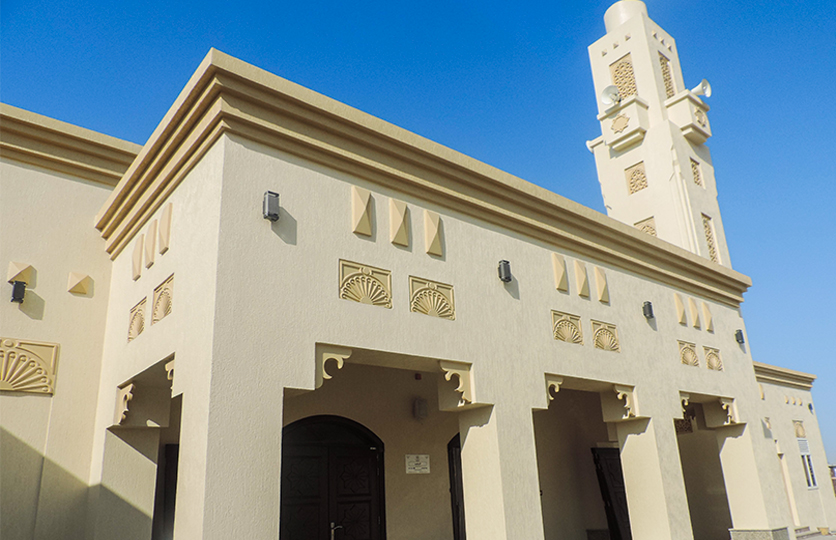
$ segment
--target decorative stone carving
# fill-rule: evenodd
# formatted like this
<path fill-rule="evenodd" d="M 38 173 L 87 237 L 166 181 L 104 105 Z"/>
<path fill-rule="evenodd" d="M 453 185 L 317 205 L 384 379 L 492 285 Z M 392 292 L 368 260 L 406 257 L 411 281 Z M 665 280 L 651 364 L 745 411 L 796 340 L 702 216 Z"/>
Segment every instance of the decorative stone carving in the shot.
<path fill-rule="evenodd" d="M 340 260 L 340 280 L 339 297 L 347 300 L 391 309 L 392 301 L 391 272 L 386 270 L 344 260 Z"/>
<path fill-rule="evenodd" d="M 593 338 L 594 347 L 600 349 L 607 351 L 620 352 L 620 345 L 619 343 L 617 329 L 615 325 L 592 320 Z"/>
<path fill-rule="evenodd" d="M 123 423 L 127 418 L 129 410 L 129 404 L 134 396 L 135 385 L 131 383 L 117 389 L 116 408 L 114 418 L 114 424 L 119 425 Z"/>
<path fill-rule="evenodd" d="M 565 259 L 563 256 L 556 253 L 552 253 L 553 273 L 554 271 L 555 288 L 560 291 L 568 292 L 568 274 Z"/>
<path fill-rule="evenodd" d="M 13 392 L 27 392 L 41 394 L 53 394 L 59 344 L 0 337 L 0 391 Z"/>
<path fill-rule="evenodd" d="M 579 344 L 583 344 L 583 338 L 580 320 L 581 319 L 577 316 L 552 310 L 553 330 L 554 339 L 570 343 Z"/>
<path fill-rule="evenodd" d="M 723 371 L 723 364 L 720 355 L 720 350 L 708 347 L 704 347 L 704 351 L 706 364 L 709 369 L 719 371 Z"/>
<path fill-rule="evenodd" d="M 736 405 L 733 398 L 719 398 L 720 405 L 721 409 L 725 412 L 726 417 L 724 423 L 725 425 L 729 425 L 738 423 L 738 417 L 737 412 Z"/>
<path fill-rule="evenodd" d="M 432 316 L 451 320 L 455 320 L 455 307 L 453 286 L 421 278 L 409 276 L 410 296 L 410 311 Z"/>
<path fill-rule="evenodd" d="M 674 81 L 671 72 L 670 60 L 659 52 L 659 59 L 665 90 L 666 98 L 674 97 L 675 92 Z"/>
<path fill-rule="evenodd" d="M 636 402 L 635 398 L 634 387 L 616 384 L 612 386 L 618 400 L 623 402 L 624 411 L 623 415 L 623 419 L 630 419 L 638 416 L 638 411 L 636 407 Z"/>
<path fill-rule="evenodd" d="M 68 278 L 67 291 L 74 294 L 84 295 L 88 294 L 92 289 L 93 281 L 89 275 L 75 272 L 70 272 Z"/>
<path fill-rule="evenodd" d="M 171 275 L 168 279 L 161 284 L 154 290 L 152 316 L 152 324 L 158 322 L 171 313 L 173 297 L 173 281 L 174 275 Z"/>
<path fill-rule="evenodd" d="M 460 406 L 474 402 L 473 393 L 473 386 L 471 370 L 471 365 L 465 363 L 449 361 L 439 361 L 439 366 L 444 373 L 444 377 L 449 382 L 455 374 L 458 378 L 459 383 L 455 391 L 461 393 L 461 399 Z"/>
<path fill-rule="evenodd" d="M 629 193 L 633 194 L 648 187 L 648 182 L 645 170 L 644 162 L 640 162 L 630 167 L 625 170 L 625 176 L 627 181 Z"/>
<path fill-rule="evenodd" d="M 553 390 L 555 394 L 559 392 L 560 388 L 564 381 L 563 377 L 559 377 L 554 375 L 547 374 L 545 375 L 546 389 L 546 393 L 548 401 L 552 401 L 554 398 L 552 391 Z"/>
<path fill-rule="evenodd" d="M 140 233 L 137 237 L 132 255 L 132 279 L 135 281 L 141 277 L 142 267 L 142 259 L 144 247 L 144 235 Z"/>
<path fill-rule="evenodd" d="M 703 110 L 699 108 L 695 108 L 694 115 L 696 120 L 698 124 L 704 128 L 707 127 L 707 116 Z"/>
<path fill-rule="evenodd" d="M 630 54 L 629 53 L 612 64 L 610 68 L 613 83 L 618 89 L 620 95 L 623 100 L 637 93 L 636 83 Z"/>
<path fill-rule="evenodd" d="M 696 349 L 696 344 L 682 341 L 678 341 L 680 359 L 682 364 L 693 366 L 699 366 L 699 361 Z"/>
<path fill-rule="evenodd" d="M 326 370 L 326 363 L 330 360 L 334 360 L 338 370 L 342 369 L 345 360 L 351 356 L 352 350 L 348 348 L 325 344 L 317 344 L 315 352 L 316 356 L 316 388 L 320 388 L 325 380 L 333 378 Z"/>
<path fill-rule="evenodd" d="M 614 133 L 620 133 L 624 131 L 628 127 L 630 118 L 623 113 L 616 116 L 613 120 L 611 124 L 611 128 Z"/>
<path fill-rule="evenodd" d="M 719 258 L 715 239 L 714 228 L 712 220 L 713 219 L 703 213 L 702 220 L 710 259 L 714 262 L 719 262 Z"/>
<path fill-rule="evenodd" d="M 12 283 L 16 281 L 21 281 L 31 285 L 32 282 L 32 276 L 34 269 L 31 265 L 21 262 L 10 262 L 7 271 L 7 282 Z"/>
<path fill-rule="evenodd" d="M 424 226 L 425 248 L 426 253 L 438 256 L 443 256 L 442 229 L 442 225 L 439 214 L 428 210 L 424 210 Z"/>
<path fill-rule="evenodd" d="M 602 303 L 609 304 L 609 295 L 608 284 L 605 270 L 596 266 L 594 270 L 598 300 Z"/>
<path fill-rule="evenodd" d="M 684 434 L 693 433 L 693 426 L 691 418 L 685 418 L 683 419 L 674 419 L 675 434 L 679 435 Z"/>
<path fill-rule="evenodd" d="M 162 254 L 166 253 L 170 247 L 171 227 L 173 207 L 172 203 L 168 203 L 163 209 L 160 217 L 159 226 L 159 253 Z"/>
<path fill-rule="evenodd" d="M 652 236 L 657 237 L 657 231 L 654 217 L 651 217 L 634 224 L 634 226 L 643 232 Z"/>
<path fill-rule="evenodd" d="M 585 263 L 575 260 L 574 263 L 574 269 L 578 294 L 580 297 L 589 297 L 589 281 Z"/>
<path fill-rule="evenodd" d="M 699 186 L 704 187 L 703 180 L 702 180 L 700 164 L 695 160 L 691 157 L 690 161 L 693 180 L 695 184 Z"/>
<path fill-rule="evenodd" d="M 408 208 L 406 203 L 394 199 L 390 199 L 389 211 L 390 225 L 390 241 L 394 244 L 409 247 L 409 231 Z"/>
<path fill-rule="evenodd" d="M 684 418 L 687 413 L 687 408 L 690 403 L 690 394 L 682 392 L 680 392 L 680 403 L 682 412 Z"/>
<path fill-rule="evenodd" d="M 693 327 L 697 329 L 701 329 L 701 323 L 699 311 L 696 303 L 694 299 L 689 297 L 688 300 L 688 305 Z"/>
<path fill-rule="evenodd" d="M 372 236 L 373 218 L 373 201 L 370 191 L 356 186 L 351 186 L 352 230 L 356 234 L 368 236 Z"/>
<path fill-rule="evenodd" d="M 714 332 L 713 318 L 709 307 L 707 303 L 703 301 L 701 303 L 703 318 L 705 323 L 705 327 L 708 332 Z"/>
<path fill-rule="evenodd" d="M 687 325 L 687 319 L 685 307 L 682 296 L 678 293 L 674 293 L 674 298 L 677 317 L 679 324 L 683 325 Z"/>
<path fill-rule="evenodd" d="M 146 234 L 146 239 L 144 248 L 145 260 L 145 267 L 149 268 L 154 264 L 156 251 L 157 227 L 157 221 L 153 220 L 149 225 Z"/>
<path fill-rule="evenodd" d="M 145 313 L 146 298 L 144 298 L 139 303 L 130 310 L 128 337 L 128 342 L 129 342 L 135 339 L 143 332 L 145 325 Z"/>
<path fill-rule="evenodd" d="M 164 367 L 166 371 L 166 379 L 170 381 L 173 381 L 175 372 L 175 360 L 170 360 L 172 361 L 167 362 Z"/>
<path fill-rule="evenodd" d="M 796 438 L 807 438 L 806 430 L 803 424 L 803 421 L 793 421 L 794 431 Z"/>

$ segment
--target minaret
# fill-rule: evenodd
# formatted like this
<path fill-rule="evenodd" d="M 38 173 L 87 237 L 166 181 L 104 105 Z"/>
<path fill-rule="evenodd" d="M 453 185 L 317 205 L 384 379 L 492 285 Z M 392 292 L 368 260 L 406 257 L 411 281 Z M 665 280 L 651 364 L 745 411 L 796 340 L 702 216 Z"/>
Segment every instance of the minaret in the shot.
<path fill-rule="evenodd" d="M 731 265 L 718 205 L 714 171 L 706 141 L 711 134 L 707 113 L 709 108 L 696 93 L 685 87 L 675 40 L 648 17 L 646 5 L 638 0 L 620 0 L 606 11 L 604 18 L 607 34 L 588 48 L 598 104 L 602 136 L 587 144 L 594 155 L 605 205 L 609 216 L 727 267 Z M 617 86 L 619 96 L 600 99 L 608 86 Z"/>

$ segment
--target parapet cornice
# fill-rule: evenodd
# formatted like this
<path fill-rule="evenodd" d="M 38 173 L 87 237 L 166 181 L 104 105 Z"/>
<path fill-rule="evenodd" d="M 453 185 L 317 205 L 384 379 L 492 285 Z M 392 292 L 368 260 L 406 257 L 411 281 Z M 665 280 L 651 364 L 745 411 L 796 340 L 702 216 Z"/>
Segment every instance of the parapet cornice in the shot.
<path fill-rule="evenodd" d="M 110 186 L 117 184 L 142 147 L 138 145 L 50 118 L 5 104 L 0 104 L 0 157 L 41 167 Z"/>
<path fill-rule="evenodd" d="M 96 226 L 106 240 L 106 250 L 115 258 L 200 158 L 225 133 L 240 136 L 435 203 L 557 247 L 561 247 L 736 308 L 742 301 L 742 295 L 751 284 L 750 278 L 653 237 L 549 191 L 396 126 L 213 49 L 212 48 L 96 217 Z"/>
<path fill-rule="evenodd" d="M 767 364 L 757 362 L 753 362 L 757 381 L 791 387 L 806 390 L 810 390 L 816 378 L 815 375 Z"/>

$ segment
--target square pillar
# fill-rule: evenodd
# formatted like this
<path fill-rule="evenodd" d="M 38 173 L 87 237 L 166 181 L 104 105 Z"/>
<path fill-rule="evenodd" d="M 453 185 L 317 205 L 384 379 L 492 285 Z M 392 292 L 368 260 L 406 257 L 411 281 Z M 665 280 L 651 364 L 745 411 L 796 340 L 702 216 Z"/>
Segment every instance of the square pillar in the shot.
<path fill-rule="evenodd" d="M 633 539 L 645 540 L 693 540 L 688 505 L 673 420 L 653 418 L 624 421 L 616 423 L 620 450 L 621 464 L 623 473 Z"/>
<path fill-rule="evenodd" d="M 765 538 L 777 540 L 790 539 L 788 526 L 791 522 L 786 502 L 782 498 L 783 492 L 772 493 L 763 489 L 764 485 L 781 485 L 778 465 L 774 457 L 774 447 L 757 448 L 752 439 L 751 431 L 746 424 L 736 424 L 715 429 L 720 453 L 720 457 L 733 526 L 730 534 L 734 540 Z M 775 478 L 764 481 L 763 476 L 773 474 Z M 765 454 L 757 450 L 766 450 Z"/>
<path fill-rule="evenodd" d="M 517 409 L 497 406 L 467 410 L 459 414 L 460 431 L 462 439 L 462 468 L 467 537 L 489 540 L 507 540 L 521 538 L 535 540 L 544 538 L 532 414 L 531 408 L 521 407 Z"/>
<path fill-rule="evenodd" d="M 94 538 L 100 540 L 117 538 L 129 540 L 150 540 L 152 532 L 152 520 L 157 479 L 157 465 L 159 445 L 159 430 L 155 428 L 137 429 L 117 429 L 106 431 L 103 468 L 101 484 L 97 486 L 97 502 Z"/>

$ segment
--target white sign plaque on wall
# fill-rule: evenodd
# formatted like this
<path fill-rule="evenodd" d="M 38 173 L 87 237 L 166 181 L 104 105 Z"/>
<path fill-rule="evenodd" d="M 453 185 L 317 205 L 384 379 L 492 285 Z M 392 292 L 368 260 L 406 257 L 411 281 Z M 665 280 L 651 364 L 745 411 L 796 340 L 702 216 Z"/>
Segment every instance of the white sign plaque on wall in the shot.
<path fill-rule="evenodd" d="M 408 454 L 405 456 L 406 466 L 406 474 L 430 474 L 430 456 L 427 454 Z"/>

